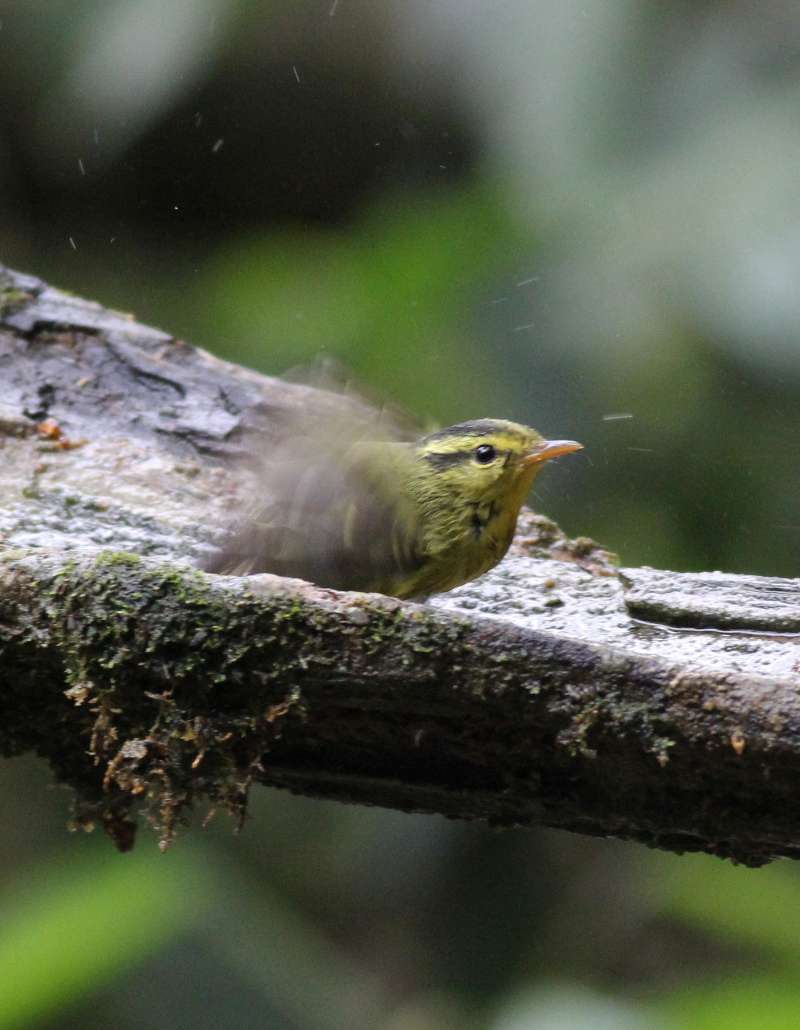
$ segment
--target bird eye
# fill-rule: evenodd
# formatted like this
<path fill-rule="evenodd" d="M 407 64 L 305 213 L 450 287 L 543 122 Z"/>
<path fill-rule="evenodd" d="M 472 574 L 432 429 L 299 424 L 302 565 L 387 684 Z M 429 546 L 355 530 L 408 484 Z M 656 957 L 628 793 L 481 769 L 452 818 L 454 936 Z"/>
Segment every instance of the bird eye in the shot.
<path fill-rule="evenodd" d="M 486 444 L 478 446 L 475 450 L 475 457 L 478 462 L 482 464 L 489 464 L 496 458 L 496 450 L 492 445 Z"/>

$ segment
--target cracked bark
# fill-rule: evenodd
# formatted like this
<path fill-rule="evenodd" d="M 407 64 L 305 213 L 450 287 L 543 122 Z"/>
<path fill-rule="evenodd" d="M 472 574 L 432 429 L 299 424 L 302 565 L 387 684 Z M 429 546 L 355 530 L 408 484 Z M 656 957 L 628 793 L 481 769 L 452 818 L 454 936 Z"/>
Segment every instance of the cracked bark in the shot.
<path fill-rule="evenodd" d="M 265 783 L 310 795 L 511 825 L 544 824 L 590 834 L 621 836 L 673 851 L 702 850 L 750 864 L 800 854 L 800 582 L 767 578 L 612 568 L 606 553 L 587 540 L 570 541 L 548 520 L 526 513 L 512 555 L 487 577 L 422 606 L 372 595 L 337 593 L 292 580 L 208 576 L 193 569 L 221 539 L 228 516 L 253 485 L 244 457 L 259 434 L 275 434 L 285 411 L 308 402 L 308 388 L 275 381 L 226 363 L 130 318 L 52 289 L 34 278 L 0 268 L 0 754 L 34 751 L 48 758 L 58 779 L 74 787 L 78 823 L 101 822 L 121 849 L 132 845 L 137 815 L 144 810 L 166 844 L 197 802 L 224 806 L 241 816 L 252 783 Z"/>

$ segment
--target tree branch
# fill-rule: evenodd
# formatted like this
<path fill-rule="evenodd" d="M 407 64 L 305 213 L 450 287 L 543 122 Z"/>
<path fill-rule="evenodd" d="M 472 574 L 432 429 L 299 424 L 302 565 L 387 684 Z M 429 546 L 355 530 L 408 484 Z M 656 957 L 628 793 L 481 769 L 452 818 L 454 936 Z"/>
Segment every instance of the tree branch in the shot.
<path fill-rule="evenodd" d="M 797 581 L 612 568 L 607 554 L 587 540 L 568 541 L 549 520 L 527 513 L 511 556 L 482 580 L 420 606 L 373 595 L 340 593 L 270 576 L 239 578 L 204 575 L 191 567 L 218 543 L 229 515 L 253 487 L 244 457 L 255 434 L 274 433 L 283 412 L 308 401 L 308 390 L 259 376 L 24 275 L 0 271 L 0 753 L 39 752 L 77 793 L 77 822 L 100 821 L 122 849 L 132 845 L 137 807 L 144 807 L 166 844 L 198 800 L 243 815 L 250 784 L 259 782 L 317 796 L 513 825 L 539 823 L 597 835 L 622 836 L 674 851 L 703 850 L 751 864 L 800 853 L 800 811 L 794 801 L 800 762 L 800 585 Z"/>

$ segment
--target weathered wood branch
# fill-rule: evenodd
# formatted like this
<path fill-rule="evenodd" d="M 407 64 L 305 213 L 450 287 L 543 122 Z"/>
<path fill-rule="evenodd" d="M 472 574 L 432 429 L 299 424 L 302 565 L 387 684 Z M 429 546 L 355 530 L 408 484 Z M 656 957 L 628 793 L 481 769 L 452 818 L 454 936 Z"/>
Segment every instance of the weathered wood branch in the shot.
<path fill-rule="evenodd" d="M 132 844 L 137 806 L 144 806 L 166 842 L 196 801 L 208 800 L 242 814 L 250 785 L 257 781 L 312 795 L 513 825 L 539 823 L 586 833 L 626 837 L 675 851 L 703 850 L 756 865 L 778 855 L 800 856 L 800 585 L 797 581 L 610 568 L 605 554 L 586 540 L 569 541 L 547 520 L 528 514 L 512 556 L 482 580 L 420 606 L 371 595 L 340 593 L 266 575 L 242 579 L 204 575 L 192 566 L 211 550 L 251 485 L 242 461 L 255 435 L 273 433 L 283 410 L 307 402 L 307 390 L 246 372 L 114 312 L 61 293 L 30 277 L 0 269 L 0 753 L 36 751 L 77 791 L 77 820 L 102 822 L 121 848 Z"/>

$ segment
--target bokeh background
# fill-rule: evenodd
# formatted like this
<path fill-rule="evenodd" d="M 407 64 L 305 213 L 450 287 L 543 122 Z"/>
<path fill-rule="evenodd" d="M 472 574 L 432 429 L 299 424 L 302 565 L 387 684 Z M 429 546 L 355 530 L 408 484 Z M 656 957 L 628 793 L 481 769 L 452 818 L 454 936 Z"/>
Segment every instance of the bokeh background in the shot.
<path fill-rule="evenodd" d="M 487 415 L 524 419 L 548 434 L 584 440 L 586 452 L 547 470 L 535 503 L 573 534 L 591 534 L 633 564 L 795 576 L 800 574 L 800 7 L 787 0 L 116 0 L 0 0 L 0 261 L 123 310 L 231 359 L 276 373 L 325 351 L 420 416 L 443 423 Z M 705 858 L 656 855 L 637 846 L 546 831 L 509 832 L 257 792 L 245 830 L 236 838 L 224 818 L 184 836 L 165 857 L 145 830 L 135 853 L 121 858 L 105 840 L 64 832 L 68 798 L 33 759 L 0 764 L 0 1028 L 275 1028 L 279 1030 L 548 1030 L 796 1027 L 800 1022 L 800 876 L 787 862 L 754 872 Z"/>

